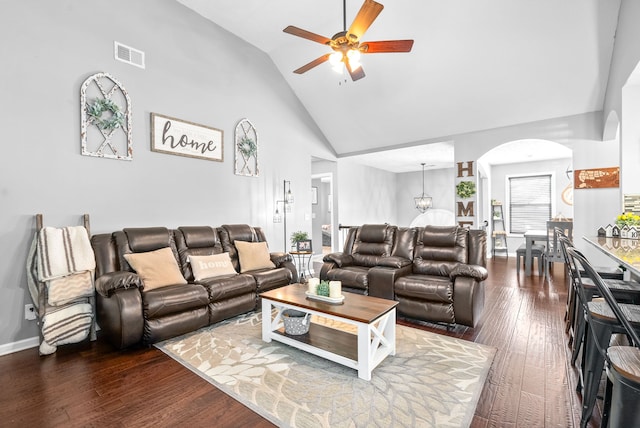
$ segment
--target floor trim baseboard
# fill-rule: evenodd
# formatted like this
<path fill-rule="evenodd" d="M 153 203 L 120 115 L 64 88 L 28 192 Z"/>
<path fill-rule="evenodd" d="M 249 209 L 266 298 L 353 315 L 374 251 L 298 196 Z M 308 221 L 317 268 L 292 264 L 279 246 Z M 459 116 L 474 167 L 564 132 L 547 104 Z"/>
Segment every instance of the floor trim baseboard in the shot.
<path fill-rule="evenodd" d="M 38 347 L 40 343 L 40 338 L 37 336 L 33 337 L 14 342 L 11 342 L 6 344 L 0 345 L 0 356 L 9 354 L 36 347 Z"/>

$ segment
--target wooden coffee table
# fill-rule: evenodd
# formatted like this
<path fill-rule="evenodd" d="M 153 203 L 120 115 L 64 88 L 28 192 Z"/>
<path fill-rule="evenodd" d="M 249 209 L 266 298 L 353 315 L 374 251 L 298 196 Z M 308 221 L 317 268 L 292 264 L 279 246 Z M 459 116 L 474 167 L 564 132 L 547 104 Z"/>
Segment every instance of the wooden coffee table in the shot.
<path fill-rule="evenodd" d="M 268 291 L 260 294 L 262 302 L 262 338 L 264 342 L 278 341 L 335 362 L 358 370 L 358 375 L 361 379 L 370 380 L 372 371 L 389 355 L 395 355 L 396 301 L 344 292 L 345 298 L 343 304 L 332 304 L 310 299 L 305 295 L 306 287 L 299 284 L 292 284 L 287 286 Z M 354 326 L 357 333 L 351 333 L 311 322 L 308 334 L 302 335 L 289 335 L 285 333 L 282 318 L 282 312 L 287 309 L 294 309 Z"/>

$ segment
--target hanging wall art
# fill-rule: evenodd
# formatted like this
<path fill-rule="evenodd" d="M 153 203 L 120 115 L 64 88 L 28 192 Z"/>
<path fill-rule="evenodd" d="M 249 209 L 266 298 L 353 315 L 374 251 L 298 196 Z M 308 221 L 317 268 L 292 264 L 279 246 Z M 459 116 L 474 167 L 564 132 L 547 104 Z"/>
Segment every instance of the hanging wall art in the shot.
<path fill-rule="evenodd" d="M 574 170 L 574 189 L 612 188 L 616 188 L 620 187 L 619 174 L 620 167 L 609 167 L 605 168 L 598 168 L 592 169 Z"/>
<path fill-rule="evenodd" d="M 224 134 L 222 130 L 208 126 L 163 115 L 156 113 L 151 113 L 151 151 L 220 162 L 224 162 L 223 138 Z"/>
<path fill-rule="evenodd" d="M 85 80 L 82 84 L 80 94 L 81 126 L 81 155 L 123 160 L 132 160 L 131 113 L 131 103 L 128 93 L 119 81 L 107 73 L 96 73 Z"/>
<path fill-rule="evenodd" d="M 235 129 L 235 174 L 246 176 L 259 176 L 258 157 L 258 136 L 255 128 L 248 119 L 244 118 L 239 122 Z"/>

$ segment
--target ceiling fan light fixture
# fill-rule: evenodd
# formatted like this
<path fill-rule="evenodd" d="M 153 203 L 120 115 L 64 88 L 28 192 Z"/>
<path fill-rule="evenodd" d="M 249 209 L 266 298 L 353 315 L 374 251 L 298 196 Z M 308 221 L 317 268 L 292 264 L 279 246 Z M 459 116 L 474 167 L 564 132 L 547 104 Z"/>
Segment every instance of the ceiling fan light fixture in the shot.
<path fill-rule="evenodd" d="M 334 51 L 329 57 L 329 61 L 332 66 L 334 66 L 341 65 L 343 58 L 343 54 L 338 51 Z"/>
<path fill-rule="evenodd" d="M 365 74 L 359 60 L 360 54 L 400 52 L 410 52 L 413 45 L 413 40 L 360 41 L 364 34 L 383 9 L 383 5 L 373 0 L 365 0 L 349 28 L 346 25 L 346 0 L 343 0 L 343 30 L 337 33 L 331 38 L 326 37 L 291 25 L 285 28 L 283 32 L 330 47 L 334 52 L 325 54 L 293 71 L 297 74 L 302 74 L 329 60 L 333 69 L 342 74 L 345 67 L 354 82 L 363 78 Z"/>
<path fill-rule="evenodd" d="M 356 70 L 357 69 L 361 66 L 360 61 L 361 55 L 359 50 L 355 49 L 350 49 L 347 53 L 347 60 L 348 60 L 352 70 Z"/>
<path fill-rule="evenodd" d="M 329 61 L 334 71 L 338 72 L 336 73 L 342 74 L 344 69 L 343 64 L 343 56 L 342 52 L 336 51 L 329 56 Z"/>

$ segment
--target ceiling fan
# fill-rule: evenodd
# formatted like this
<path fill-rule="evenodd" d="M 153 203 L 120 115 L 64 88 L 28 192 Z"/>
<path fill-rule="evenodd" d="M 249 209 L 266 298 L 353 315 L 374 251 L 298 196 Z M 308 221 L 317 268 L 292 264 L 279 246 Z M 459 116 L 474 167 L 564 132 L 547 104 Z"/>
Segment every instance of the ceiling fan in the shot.
<path fill-rule="evenodd" d="M 346 29 L 346 0 L 343 0 L 343 31 L 337 33 L 331 39 L 293 26 L 286 27 L 283 31 L 287 33 L 329 46 L 333 49 L 334 53 L 328 53 L 295 70 L 295 74 L 302 74 L 327 61 L 331 63 L 336 70 L 342 70 L 342 64 L 345 65 L 353 81 L 363 78 L 365 74 L 359 62 L 360 54 L 403 52 L 411 52 L 414 40 L 395 40 L 364 42 L 360 41 L 363 35 L 380 13 L 385 6 L 372 0 L 365 0 L 349 29 Z"/>

